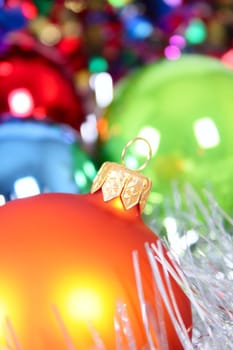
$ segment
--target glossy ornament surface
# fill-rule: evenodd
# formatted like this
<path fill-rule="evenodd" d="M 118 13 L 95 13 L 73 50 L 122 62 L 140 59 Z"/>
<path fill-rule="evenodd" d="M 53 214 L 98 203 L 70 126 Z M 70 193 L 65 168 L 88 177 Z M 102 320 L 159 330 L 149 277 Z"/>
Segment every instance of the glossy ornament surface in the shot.
<path fill-rule="evenodd" d="M 182 186 L 187 182 L 191 183 L 199 192 L 205 187 L 215 195 L 220 205 L 229 212 L 233 214 L 232 188 L 231 181 L 233 174 L 233 140 L 232 136 L 233 118 L 233 109 L 232 105 L 233 95 L 233 72 L 225 68 L 221 62 L 209 57 L 191 55 L 185 56 L 176 61 L 165 60 L 142 68 L 135 73 L 121 81 L 115 92 L 115 99 L 106 114 L 108 129 L 107 133 L 102 133 L 103 143 L 103 153 L 108 160 L 119 161 L 118 152 L 129 139 L 136 136 L 142 136 L 150 142 L 153 151 L 153 155 L 150 165 L 144 172 L 152 179 L 156 200 L 162 203 L 171 195 L 171 183 L 175 180 Z M 127 162 L 131 166 L 139 161 L 144 149 L 138 145 L 128 156 Z"/>
<path fill-rule="evenodd" d="M 163 350 L 165 342 L 168 350 L 183 350 L 180 340 L 153 275 L 144 244 L 158 244 L 157 236 L 142 222 L 137 205 L 126 211 L 118 196 L 104 203 L 101 190 L 93 194 L 74 195 L 70 194 L 44 194 L 29 198 L 9 202 L 0 208 L 1 233 L 0 240 L 0 291 L 1 321 L 4 326 L 0 330 L 0 336 L 3 346 L 6 339 L 11 343 L 19 342 L 21 348 L 25 350 L 106 349 L 128 349 L 128 340 L 135 349 L 144 349 L 148 347 L 147 329 L 145 317 L 147 312 L 140 304 L 132 255 L 133 251 L 137 251 L 144 296 L 147 307 L 154 315 L 157 326 L 157 333 L 151 328 L 151 339 L 158 350 Z M 169 284 L 165 283 L 165 268 L 158 259 L 157 264 L 164 287 L 164 293 L 168 295 L 167 300 L 171 300 L 173 296 L 185 328 L 191 337 L 192 320 L 190 303 L 181 288 L 169 273 Z M 164 259 L 173 266 L 165 249 L 162 248 Z M 174 307 L 170 306 L 175 316 Z"/>
<path fill-rule="evenodd" d="M 47 192 L 84 193 L 89 191 L 93 179 L 96 173 L 94 165 L 89 157 L 83 149 L 82 151 L 76 132 L 71 128 L 65 125 L 52 124 L 41 121 L 25 120 L 18 120 L 13 118 L 7 122 L 0 124 L 0 195 L 4 196 L 5 200 L 24 197 L 40 193 Z"/>
<path fill-rule="evenodd" d="M 81 100 L 76 91 L 74 82 L 63 63 L 51 56 L 41 54 L 31 49 L 26 49 L 13 47 L 0 58 L 0 78 L 1 82 L 0 87 L 0 106 L 1 120 L 7 119 L 7 114 L 9 113 L 17 118 L 27 118 L 33 117 L 38 120 L 44 120 L 57 123 L 64 123 L 78 129 L 84 118 L 83 108 Z"/>

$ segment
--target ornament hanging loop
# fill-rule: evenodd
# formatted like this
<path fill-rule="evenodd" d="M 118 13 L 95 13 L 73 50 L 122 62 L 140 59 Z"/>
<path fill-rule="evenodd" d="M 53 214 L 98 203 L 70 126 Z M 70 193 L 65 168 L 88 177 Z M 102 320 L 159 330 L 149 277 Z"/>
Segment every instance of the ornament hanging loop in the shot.
<path fill-rule="evenodd" d="M 101 189 L 103 194 L 103 198 L 105 202 L 109 201 L 115 198 L 119 197 L 126 211 L 136 205 L 139 205 L 140 212 L 142 212 L 146 204 L 152 185 L 150 180 L 139 171 L 145 168 L 149 162 L 152 156 L 152 150 L 148 141 L 141 137 L 135 137 L 128 142 L 121 153 L 122 164 L 119 164 L 111 162 L 107 162 L 103 163 L 94 180 L 91 189 L 91 194 Z M 148 152 L 146 160 L 141 166 L 136 169 L 130 169 L 125 166 L 125 158 L 126 152 L 131 145 L 137 141 L 143 141 L 148 146 Z"/>
<path fill-rule="evenodd" d="M 126 154 L 127 151 L 130 146 L 134 143 L 138 141 L 142 141 L 147 145 L 148 149 L 148 153 L 147 153 L 145 162 L 140 166 L 136 169 L 133 170 L 139 171 L 143 170 L 148 164 L 152 157 L 152 149 L 150 144 L 145 138 L 141 137 L 136 137 L 132 139 L 125 145 L 125 146 L 122 151 L 121 156 L 121 160 L 123 165 L 126 166 L 125 158 Z"/>

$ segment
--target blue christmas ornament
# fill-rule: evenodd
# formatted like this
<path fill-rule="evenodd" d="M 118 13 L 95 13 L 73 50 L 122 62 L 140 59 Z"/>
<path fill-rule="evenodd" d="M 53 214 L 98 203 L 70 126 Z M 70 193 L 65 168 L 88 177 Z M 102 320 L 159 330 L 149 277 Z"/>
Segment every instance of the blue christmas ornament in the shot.
<path fill-rule="evenodd" d="M 85 169 L 90 170 L 91 162 L 86 154 L 80 148 L 78 142 L 76 133 L 70 127 L 35 121 L 10 120 L 0 125 L 0 194 L 6 201 L 12 199 L 26 197 L 43 192 L 60 192 L 73 193 L 84 192 L 88 190 L 88 184 L 91 180 L 85 172 Z M 85 181 L 76 183 L 76 172 L 79 174 L 78 179 L 80 179 L 80 173 Z M 95 176 L 95 171 L 92 175 Z"/>

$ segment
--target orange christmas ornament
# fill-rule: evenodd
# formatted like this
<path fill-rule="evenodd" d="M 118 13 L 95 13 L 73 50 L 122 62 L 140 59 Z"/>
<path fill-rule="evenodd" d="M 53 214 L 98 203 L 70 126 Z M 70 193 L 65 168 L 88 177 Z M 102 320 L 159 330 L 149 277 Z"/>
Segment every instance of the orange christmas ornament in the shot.
<path fill-rule="evenodd" d="M 145 204 L 151 185 L 150 181 L 137 171 L 132 171 L 124 166 L 111 163 L 105 163 L 94 181 L 91 194 L 80 195 L 64 194 L 43 194 L 29 198 L 14 200 L 0 207 L 1 234 L 0 239 L 0 349 L 9 350 L 92 350 L 96 349 L 139 350 L 153 349 L 164 350 L 181 350 L 191 336 L 192 320 L 190 302 L 174 278 L 175 268 L 166 251 L 154 233 L 143 223 L 140 214 Z M 145 248 L 146 242 L 151 254 Z"/>

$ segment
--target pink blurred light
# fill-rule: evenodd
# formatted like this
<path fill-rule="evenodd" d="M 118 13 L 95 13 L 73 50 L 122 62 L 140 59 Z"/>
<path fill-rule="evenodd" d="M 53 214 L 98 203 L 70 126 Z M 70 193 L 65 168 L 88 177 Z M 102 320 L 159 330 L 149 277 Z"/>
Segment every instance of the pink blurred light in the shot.
<path fill-rule="evenodd" d="M 181 55 L 181 51 L 180 50 L 177 46 L 171 45 L 170 45 L 166 47 L 164 51 L 165 57 L 169 60 L 175 60 L 179 59 Z"/>
<path fill-rule="evenodd" d="M 23 88 L 18 89 L 12 90 L 8 96 L 8 102 L 10 110 L 11 113 L 15 116 L 23 118 L 31 115 L 33 111 L 34 107 L 34 103 L 33 98 L 31 94 L 28 89 Z"/>
<path fill-rule="evenodd" d="M 224 54 L 223 55 L 221 58 L 221 60 L 225 66 L 226 66 L 231 69 L 233 69 L 233 49 L 232 49 L 228 51 Z"/>
<path fill-rule="evenodd" d="M 168 6 L 175 7 L 181 5 L 183 1 L 181 0 L 163 0 L 165 4 L 170 5 Z"/>
<path fill-rule="evenodd" d="M 184 37 L 180 35 L 176 35 L 178 34 L 171 36 L 169 41 L 170 45 L 173 45 L 179 47 L 181 49 L 183 49 L 185 47 L 186 43 L 186 41 Z"/>
<path fill-rule="evenodd" d="M 36 17 L 38 11 L 37 10 L 36 6 L 32 3 L 30 1 L 26 0 L 25 2 L 24 0 L 21 6 L 23 14 L 27 19 L 32 19 Z"/>

